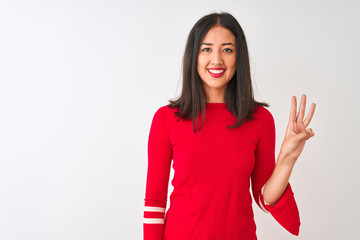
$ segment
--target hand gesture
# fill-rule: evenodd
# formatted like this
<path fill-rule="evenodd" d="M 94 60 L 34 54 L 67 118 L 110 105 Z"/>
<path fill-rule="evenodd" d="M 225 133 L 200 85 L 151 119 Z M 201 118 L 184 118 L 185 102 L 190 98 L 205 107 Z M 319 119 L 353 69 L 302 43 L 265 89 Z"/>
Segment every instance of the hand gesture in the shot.
<path fill-rule="evenodd" d="M 290 113 L 289 122 L 286 131 L 284 140 L 281 146 L 280 154 L 288 160 L 294 163 L 298 158 L 304 147 L 305 143 L 309 138 L 314 136 L 314 133 L 311 128 L 306 129 L 310 122 L 314 113 L 316 104 L 312 103 L 311 107 L 304 121 L 303 119 L 305 112 L 306 99 L 306 95 L 304 93 L 302 96 L 298 114 L 297 113 L 297 104 L 296 97 L 292 96 L 291 108 Z"/>

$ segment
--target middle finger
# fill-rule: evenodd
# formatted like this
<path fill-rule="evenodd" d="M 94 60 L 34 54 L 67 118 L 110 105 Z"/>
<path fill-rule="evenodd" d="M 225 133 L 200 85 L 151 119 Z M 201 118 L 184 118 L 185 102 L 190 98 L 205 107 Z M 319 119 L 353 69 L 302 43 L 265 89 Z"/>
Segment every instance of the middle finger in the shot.
<path fill-rule="evenodd" d="M 298 123 L 302 123 L 303 121 L 304 116 L 305 112 L 306 100 L 306 96 L 304 93 L 301 98 L 301 102 L 300 104 L 298 116 L 297 116 L 296 120 Z"/>

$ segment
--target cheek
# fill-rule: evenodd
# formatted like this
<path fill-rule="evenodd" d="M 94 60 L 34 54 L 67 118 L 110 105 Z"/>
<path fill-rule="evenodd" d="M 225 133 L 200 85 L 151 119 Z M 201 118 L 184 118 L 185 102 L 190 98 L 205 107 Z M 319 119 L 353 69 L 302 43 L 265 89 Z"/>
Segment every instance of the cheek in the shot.
<path fill-rule="evenodd" d="M 198 70 L 200 68 L 204 68 L 205 63 L 205 59 L 203 57 L 199 56 L 198 59 L 197 64 Z"/>
<path fill-rule="evenodd" d="M 236 57 L 231 57 L 233 58 L 229 59 L 229 65 L 228 66 L 232 69 L 230 70 L 235 71 L 236 65 Z"/>

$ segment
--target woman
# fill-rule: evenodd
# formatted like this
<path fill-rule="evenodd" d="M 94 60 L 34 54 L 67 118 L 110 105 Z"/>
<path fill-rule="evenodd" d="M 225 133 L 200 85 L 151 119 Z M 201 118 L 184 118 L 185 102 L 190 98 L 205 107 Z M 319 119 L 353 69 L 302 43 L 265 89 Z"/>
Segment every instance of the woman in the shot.
<path fill-rule="evenodd" d="M 288 181 L 294 165 L 302 150 L 307 139 L 315 135 L 310 128 L 306 129 L 312 118 L 315 108 L 314 102 L 304 121 L 306 95 L 302 96 L 298 114 L 296 98 L 292 97 L 290 116 L 285 136 L 275 165 L 275 124 L 272 114 L 266 109 L 267 103 L 254 101 L 246 40 L 240 25 L 233 16 L 227 13 L 214 13 L 203 17 L 193 27 L 188 38 L 183 61 L 183 86 L 181 96 L 176 100 L 169 100 L 170 104 L 160 107 L 155 113 L 151 125 L 148 142 L 148 165 L 145 200 L 144 219 L 144 240 L 201 240 L 205 239 L 220 240 L 257 239 L 250 192 L 250 182 L 253 197 L 258 206 L 265 212 L 270 212 L 279 223 L 292 234 L 298 235 L 300 224 L 299 213 L 291 187 Z M 174 188 L 170 196 L 170 207 L 166 213 L 167 196 L 170 167 L 173 160 L 174 176 L 171 182 Z"/>

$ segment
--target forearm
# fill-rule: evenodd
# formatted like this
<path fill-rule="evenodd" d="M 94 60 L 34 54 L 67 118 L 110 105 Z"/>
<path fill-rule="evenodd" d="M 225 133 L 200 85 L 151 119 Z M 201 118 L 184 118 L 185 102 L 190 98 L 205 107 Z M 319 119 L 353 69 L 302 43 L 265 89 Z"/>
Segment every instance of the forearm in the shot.
<path fill-rule="evenodd" d="M 277 161 L 274 170 L 272 174 L 265 184 L 263 193 L 264 201 L 272 205 L 276 204 L 276 203 L 280 198 L 283 194 L 288 184 L 289 179 L 293 168 L 295 164 L 295 160 L 288 157 L 284 156 L 280 153 L 277 159 Z"/>

